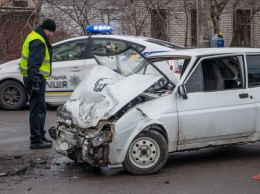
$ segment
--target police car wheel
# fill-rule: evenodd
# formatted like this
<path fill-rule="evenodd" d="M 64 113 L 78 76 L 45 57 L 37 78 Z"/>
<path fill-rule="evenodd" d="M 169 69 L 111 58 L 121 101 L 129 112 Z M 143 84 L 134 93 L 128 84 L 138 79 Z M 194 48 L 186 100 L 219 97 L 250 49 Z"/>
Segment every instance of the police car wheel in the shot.
<path fill-rule="evenodd" d="M 125 160 L 123 164 L 126 170 L 132 174 L 139 175 L 153 174 L 159 171 L 165 164 L 167 160 L 168 156 L 168 148 L 167 143 L 163 135 L 159 132 L 155 130 L 151 130 L 147 131 L 144 131 L 139 134 L 133 141 L 129 147 Z"/>
<path fill-rule="evenodd" d="M 23 85 L 17 81 L 9 80 L 10 81 L 6 81 L 0 84 L 0 106 L 2 109 L 9 110 L 17 110 L 21 109 L 26 105 L 27 99 L 27 94 L 25 89 Z"/>

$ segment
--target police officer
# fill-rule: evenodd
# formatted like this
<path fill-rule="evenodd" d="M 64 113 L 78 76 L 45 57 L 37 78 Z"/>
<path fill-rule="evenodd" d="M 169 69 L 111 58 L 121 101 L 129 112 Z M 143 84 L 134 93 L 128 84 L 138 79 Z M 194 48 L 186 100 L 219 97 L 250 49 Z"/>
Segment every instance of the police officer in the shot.
<path fill-rule="evenodd" d="M 52 146 L 52 141 L 47 139 L 45 136 L 46 131 L 44 129 L 46 114 L 45 92 L 46 86 L 46 81 L 51 77 L 51 71 L 52 47 L 48 39 L 52 36 L 56 29 L 56 25 L 54 21 L 50 19 L 46 19 L 46 20 L 27 36 L 22 48 L 22 53 L 20 63 L 20 72 L 23 76 L 24 84 L 29 95 L 29 105 L 30 111 L 29 115 L 30 131 L 30 149 L 51 148 Z"/>

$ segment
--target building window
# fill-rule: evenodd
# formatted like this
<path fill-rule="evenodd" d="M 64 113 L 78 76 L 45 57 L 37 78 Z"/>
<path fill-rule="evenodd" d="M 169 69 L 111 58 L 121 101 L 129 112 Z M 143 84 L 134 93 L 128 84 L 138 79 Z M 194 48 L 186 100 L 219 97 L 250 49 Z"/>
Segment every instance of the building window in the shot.
<path fill-rule="evenodd" d="M 13 0 L 12 5 L 13 3 L 13 7 L 28 7 L 28 0 Z"/>
<path fill-rule="evenodd" d="M 167 32 L 167 10 L 165 9 L 153 9 L 151 13 L 151 36 L 154 38 L 162 40 L 168 41 Z"/>
<path fill-rule="evenodd" d="M 245 46 L 247 47 L 251 45 L 251 41 L 250 20 L 250 10 L 244 10 L 238 9 L 234 15 L 234 30 L 237 34 L 237 46 Z"/>
<path fill-rule="evenodd" d="M 192 46 L 196 46 L 197 44 L 197 20 L 196 9 L 192 9 L 191 12 L 191 21 L 190 19 L 191 23 L 191 44 Z"/>

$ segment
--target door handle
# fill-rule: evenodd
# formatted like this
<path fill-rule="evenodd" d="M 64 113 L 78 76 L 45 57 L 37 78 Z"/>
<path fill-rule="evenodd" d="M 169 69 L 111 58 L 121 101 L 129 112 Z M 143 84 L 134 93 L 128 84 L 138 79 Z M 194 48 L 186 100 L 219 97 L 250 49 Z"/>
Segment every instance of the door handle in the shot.
<path fill-rule="evenodd" d="M 77 72 L 81 71 L 81 69 L 77 67 L 73 67 L 69 70 L 73 72 Z"/>
<path fill-rule="evenodd" d="M 242 93 L 244 94 L 239 94 L 239 97 L 242 98 L 248 98 L 250 96 L 246 93 Z"/>

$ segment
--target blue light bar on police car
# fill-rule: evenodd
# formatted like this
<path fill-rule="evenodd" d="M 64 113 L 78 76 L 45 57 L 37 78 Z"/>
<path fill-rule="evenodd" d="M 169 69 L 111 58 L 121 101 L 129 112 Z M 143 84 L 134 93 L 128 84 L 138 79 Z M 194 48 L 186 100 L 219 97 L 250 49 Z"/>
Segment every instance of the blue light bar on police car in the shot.
<path fill-rule="evenodd" d="M 99 34 L 106 33 L 111 33 L 113 30 L 111 26 L 105 25 L 90 25 L 92 26 L 88 26 L 85 28 L 86 32 L 96 34 L 101 33 Z"/>

